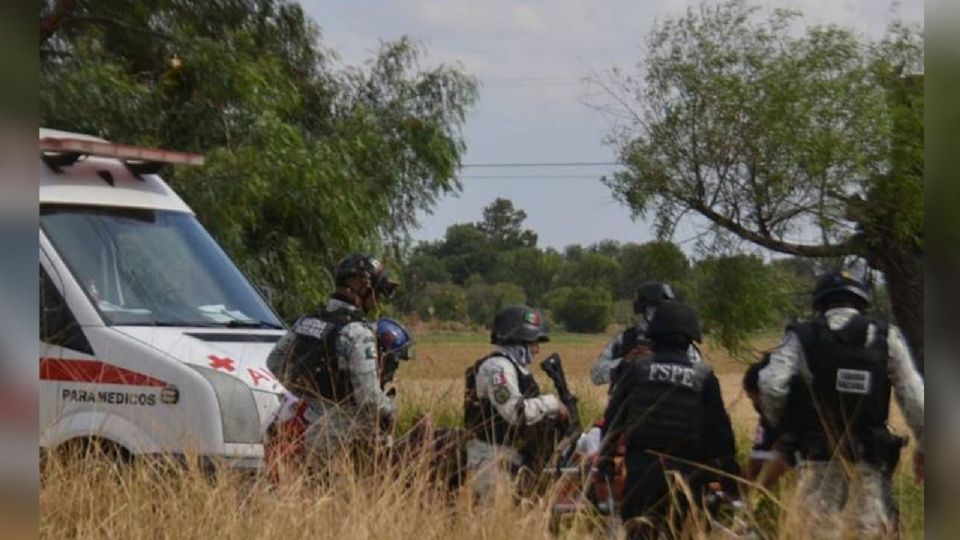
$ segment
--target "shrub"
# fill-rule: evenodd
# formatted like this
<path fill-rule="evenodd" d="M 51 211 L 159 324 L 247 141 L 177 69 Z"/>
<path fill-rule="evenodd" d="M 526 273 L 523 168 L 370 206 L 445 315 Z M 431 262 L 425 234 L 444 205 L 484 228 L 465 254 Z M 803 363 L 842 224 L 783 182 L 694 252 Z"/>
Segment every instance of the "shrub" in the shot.
<path fill-rule="evenodd" d="M 415 302 L 417 315 L 424 321 L 436 320 L 455 321 L 465 321 L 467 317 L 467 308 L 466 297 L 462 288 L 452 284 L 445 284 L 431 283 L 418 295 Z"/>
<path fill-rule="evenodd" d="M 565 291 L 557 290 L 552 292 L 560 292 L 553 300 L 555 301 L 554 314 L 564 325 L 566 329 L 573 332 L 596 333 L 604 332 L 611 321 L 612 311 L 612 296 L 608 289 L 596 287 L 572 287 Z"/>

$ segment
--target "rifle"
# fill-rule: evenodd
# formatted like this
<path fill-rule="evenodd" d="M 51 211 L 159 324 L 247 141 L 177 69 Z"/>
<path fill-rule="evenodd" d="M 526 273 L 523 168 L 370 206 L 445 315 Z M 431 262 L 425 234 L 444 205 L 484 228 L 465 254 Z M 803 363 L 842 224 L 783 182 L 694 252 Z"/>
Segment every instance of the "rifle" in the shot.
<path fill-rule="evenodd" d="M 560 476 L 563 465 L 569 463 L 576 449 L 576 439 L 580 434 L 581 430 L 578 403 L 578 398 L 570 392 L 562 366 L 562 362 L 558 353 L 551 353 L 541 364 L 541 368 L 552 381 L 557 391 L 559 400 L 565 405 L 569 412 L 569 420 L 564 427 L 565 438 L 569 439 L 566 449 L 562 452 L 556 463 L 555 475 Z"/>
<path fill-rule="evenodd" d="M 558 353 L 551 353 L 541 364 L 541 368 L 548 376 L 552 381 L 557 391 L 559 400 L 566 406 L 570 414 L 570 420 L 566 429 L 568 435 L 574 433 L 579 433 L 581 429 L 578 405 L 578 398 L 570 392 L 563 369 L 560 357 Z"/>

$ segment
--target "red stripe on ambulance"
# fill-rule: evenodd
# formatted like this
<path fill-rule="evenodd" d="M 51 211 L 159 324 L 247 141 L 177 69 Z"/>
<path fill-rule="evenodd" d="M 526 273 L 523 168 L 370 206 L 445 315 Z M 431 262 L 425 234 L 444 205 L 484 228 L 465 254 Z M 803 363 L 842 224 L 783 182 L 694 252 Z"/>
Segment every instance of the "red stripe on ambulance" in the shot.
<path fill-rule="evenodd" d="M 40 358 L 40 380 L 80 382 L 134 386 L 161 387 L 167 386 L 166 382 L 147 375 L 96 360 L 74 359 Z"/>

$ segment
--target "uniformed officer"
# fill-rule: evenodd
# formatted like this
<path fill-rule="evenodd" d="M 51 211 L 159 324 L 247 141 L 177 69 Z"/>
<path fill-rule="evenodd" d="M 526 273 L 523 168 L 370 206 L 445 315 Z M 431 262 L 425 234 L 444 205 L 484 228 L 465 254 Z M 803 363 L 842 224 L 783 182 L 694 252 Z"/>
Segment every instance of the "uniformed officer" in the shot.
<path fill-rule="evenodd" d="M 550 436 L 550 422 L 569 419 L 569 412 L 554 394 L 542 394 L 529 367 L 541 344 L 549 340 L 539 313 L 523 304 L 505 308 L 494 317 L 490 342 L 496 346 L 493 352 L 477 361 L 465 374 L 465 426 L 473 438 L 467 443 L 467 467 L 474 471 L 475 489 L 480 494 L 488 493 L 503 467 L 516 474 L 523 466 L 536 468 L 545 454 L 553 449 L 544 447 L 544 435 Z"/>
<path fill-rule="evenodd" d="M 684 496 L 678 492 L 672 498 L 667 471 L 679 472 L 698 498 L 709 481 L 719 480 L 729 493 L 737 493 L 736 483 L 722 475 L 718 477 L 704 469 L 704 465 L 736 475 L 735 442 L 730 419 L 724 407 L 718 380 L 707 362 L 692 362 L 688 354 L 691 343 L 702 340 L 697 314 L 690 306 L 676 301 L 666 301 L 658 308 L 647 329 L 647 336 L 652 342 L 653 354 L 634 360 L 623 373 L 612 393 L 605 415 L 605 431 L 602 455 L 609 456 L 622 435 L 625 441 L 627 473 L 621 515 L 632 538 L 656 537 L 671 525 L 677 526 L 685 512 L 684 504 L 671 508 L 671 500 L 683 501 Z"/>
<path fill-rule="evenodd" d="M 298 318 L 287 334 L 280 339 L 268 358 L 267 365 L 289 391 L 281 408 L 278 426 L 302 432 L 302 449 L 308 453 L 316 453 L 321 460 L 335 453 L 354 447 L 355 443 L 380 441 L 390 429 L 394 414 L 394 402 L 384 391 L 378 371 L 377 344 L 373 328 L 365 317 L 383 301 L 389 299 L 396 287 L 381 262 L 370 255 L 355 253 L 342 260 L 335 271 L 336 289 L 324 307 Z"/>
<path fill-rule="evenodd" d="M 630 360 L 649 353 L 650 345 L 647 333 L 648 326 L 659 306 L 665 302 L 675 299 L 674 291 L 668 283 L 652 281 L 643 284 L 637 289 L 633 303 L 634 313 L 638 316 L 636 324 L 626 329 L 611 340 L 594 363 L 591 370 L 591 380 L 596 385 L 610 384 L 616 377 L 618 369 L 624 359 Z M 692 344 L 689 351 L 690 359 L 695 362 L 700 360 L 700 353 Z"/>
<path fill-rule="evenodd" d="M 853 535 L 858 538 L 886 537 L 899 534 L 898 513 L 891 491 L 891 478 L 905 440 L 892 434 L 887 425 L 891 388 L 918 443 L 913 463 L 919 480 L 923 475 L 924 386 L 901 332 L 893 325 L 862 313 L 871 305 L 871 295 L 863 284 L 846 272 L 834 271 L 819 276 L 811 298 L 816 315 L 813 320 L 789 327 L 781 344 L 771 353 L 770 364 L 758 374 L 764 415 L 775 423 L 780 423 L 794 435 L 802 461 L 800 467 L 800 523 L 811 538 L 838 538 Z M 844 508 L 852 508 L 853 523 L 843 523 Z M 797 374 L 802 384 L 791 384 Z"/>

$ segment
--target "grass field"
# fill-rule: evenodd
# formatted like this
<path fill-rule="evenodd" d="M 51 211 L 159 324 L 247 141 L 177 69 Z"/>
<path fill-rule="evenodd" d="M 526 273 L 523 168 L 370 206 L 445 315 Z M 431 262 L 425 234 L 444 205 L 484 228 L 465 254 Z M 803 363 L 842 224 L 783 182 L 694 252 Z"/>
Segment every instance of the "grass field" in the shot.
<path fill-rule="evenodd" d="M 289 474 L 282 486 L 236 474 L 208 476 L 191 469 L 136 465 L 119 470 L 92 460 L 70 459 L 49 464 L 41 477 L 41 536 L 45 538 L 303 538 L 335 540 L 373 538 L 471 538 L 496 539 L 548 538 L 549 505 L 541 499 L 516 505 L 506 492 L 486 504 L 477 504 L 466 490 L 452 499 L 433 489 L 418 464 L 407 465 L 403 482 L 396 479 L 398 472 L 384 466 L 378 474 L 358 476 L 348 462 L 333 466 L 339 471 L 323 483 L 303 475 Z M 402 364 L 396 379 L 402 424 L 420 413 L 428 413 L 441 425 L 460 425 L 464 369 L 490 350 L 485 334 L 419 331 L 415 360 Z M 588 369 L 610 336 L 559 335 L 543 347 L 540 357 L 554 351 L 561 354 L 572 391 L 580 397 L 582 419 L 587 423 L 601 414 L 606 398 L 604 388 L 589 384 Z M 708 345 L 703 350 L 718 375 L 739 441 L 739 451 L 744 454 L 757 417 L 739 386 L 745 365 Z M 915 484 L 909 473 L 907 450 L 896 478 L 896 495 L 900 503 L 906 538 L 923 538 L 923 488 Z M 777 522 L 788 521 L 788 514 L 776 512 L 772 501 L 759 501 L 771 537 L 790 538 L 789 527 L 777 527 Z M 587 538 L 597 534 L 588 521 L 580 521 L 560 535 L 567 538 Z M 789 499 L 790 476 L 777 495 L 783 502 Z M 757 349 L 774 344 L 774 335 L 756 340 Z M 553 389 L 544 374 L 536 369 L 537 377 L 545 391 Z M 893 415 L 895 428 L 906 432 L 898 412 Z"/>

